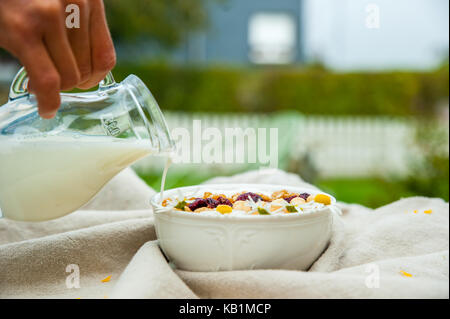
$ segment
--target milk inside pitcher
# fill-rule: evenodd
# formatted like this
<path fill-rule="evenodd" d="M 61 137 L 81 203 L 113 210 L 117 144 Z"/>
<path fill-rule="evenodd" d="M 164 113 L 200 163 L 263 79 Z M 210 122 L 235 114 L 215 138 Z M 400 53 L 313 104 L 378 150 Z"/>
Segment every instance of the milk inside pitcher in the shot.
<path fill-rule="evenodd" d="M 136 161 L 148 155 L 162 155 L 172 153 L 174 146 L 167 125 L 157 103 L 144 83 L 132 74 L 120 83 L 116 83 L 110 73 L 99 85 L 98 90 L 94 92 L 72 93 L 61 93 L 61 106 L 54 119 L 43 119 L 39 116 L 35 97 L 27 91 L 27 74 L 23 68 L 16 76 L 11 87 L 8 103 L 0 107 L 0 206 L 3 217 L 21 221 L 40 221 L 52 219 L 71 213 L 86 203 L 113 177 L 122 170 Z"/>

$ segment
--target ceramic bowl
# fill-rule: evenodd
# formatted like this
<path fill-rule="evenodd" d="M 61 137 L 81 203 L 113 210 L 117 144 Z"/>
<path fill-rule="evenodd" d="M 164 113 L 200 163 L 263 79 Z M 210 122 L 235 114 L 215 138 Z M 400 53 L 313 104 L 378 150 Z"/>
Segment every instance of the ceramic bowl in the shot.
<path fill-rule="evenodd" d="M 320 210 L 308 213 L 300 213 L 269 215 L 206 215 L 181 211 L 161 206 L 161 194 L 157 193 L 151 201 L 154 211 L 156 231 L 160 246 L 166 257 L 180 269 L 194 271 L 211 271 L 257 269 L 281 269 L 304 270 L 308 269 L 324 250 L 330 239 L 333 216 L 337 209 L 335 205 L 336 201 L 331 195 L 332 203 Z M 164 192 L 163 199 L 180 195 L 188 197 L 201 197 L 205 191 L 227 195 L 242 191 L 249 191 L 270 194 L 275 191 L 285 189 L 291 192 L 317 194 L 318 190 L 276 185 L 248 184 L 207 184 L 199 186 L 176 188 Z"/>

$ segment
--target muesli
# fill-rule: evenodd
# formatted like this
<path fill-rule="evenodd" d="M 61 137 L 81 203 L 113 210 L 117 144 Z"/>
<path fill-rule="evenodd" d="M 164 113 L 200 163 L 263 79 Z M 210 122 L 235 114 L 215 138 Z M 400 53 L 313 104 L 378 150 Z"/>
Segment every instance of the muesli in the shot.
<path fill-rule="evenodd" d="M 319 193 L 314 195 L 307 193 L 293 193 L 286 190 L 282 190 L 267 194 L 245 191 L 233 194 L 227 196 L 223 194 L 214 194 L 210 192 L 205 192 L 202 197 L 197 197 L 167 198 L 162 202 L 162 206 L 181 211 L 203 214 L 223 214 L 246 215 L 258 215 L 297 214 L 313 212 L 322 209 L 326 206 L 333 204 L 329 195 Z"/>

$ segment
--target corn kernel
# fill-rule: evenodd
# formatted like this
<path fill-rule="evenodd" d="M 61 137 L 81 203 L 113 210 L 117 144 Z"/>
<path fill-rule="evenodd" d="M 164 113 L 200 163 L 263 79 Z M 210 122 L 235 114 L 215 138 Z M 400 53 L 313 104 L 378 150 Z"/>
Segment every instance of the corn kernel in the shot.
<path fill-rule="evenodd" d="M 331 203 L 331 198 L 328 196 L 324 194 L 318 194 L 314 197 L 314 201 L 320 203 L 327 205 L 330 205 Z"/>
<path fill-rule="evenodd" d="M 404 276 L 408 277 L 412 277 L 412 274 L 406 272 L 402 270 L 400 270 L 400 273 Z"/>
<path fill-rule="evenodd" d="M 222 214 L 227 214 L 232 212 L 232 207 L 227 205 L 218 205 L 216 208 L 216 210 Z"/>
<path fill-rule="evenodd" d="M 104 283 L 106 282 L 109 282 L 111 278 L 111 275 L 110 275 L 105 278 L 100 281 Z"/>

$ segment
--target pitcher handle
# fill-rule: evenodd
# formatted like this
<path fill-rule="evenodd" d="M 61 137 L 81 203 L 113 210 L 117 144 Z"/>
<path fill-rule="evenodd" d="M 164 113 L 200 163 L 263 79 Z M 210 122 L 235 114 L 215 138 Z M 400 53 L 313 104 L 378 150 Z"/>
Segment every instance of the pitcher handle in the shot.
<path fill-rule="evenodd" d="M 24 67 L 22 67 L 15 76 L 10 88 L 9 97 L 9 101 L 15 100 L 19 98 L 24 97 L 29 95 L 28 88 L 28 78 L 27 73 Z M 110 71 L 106 76 L 99 84 L 99 90 L 107 89 L 116 85 L 114 78 Z"/>

